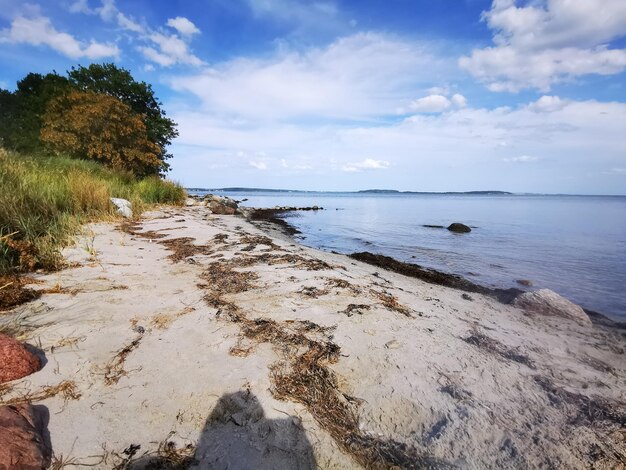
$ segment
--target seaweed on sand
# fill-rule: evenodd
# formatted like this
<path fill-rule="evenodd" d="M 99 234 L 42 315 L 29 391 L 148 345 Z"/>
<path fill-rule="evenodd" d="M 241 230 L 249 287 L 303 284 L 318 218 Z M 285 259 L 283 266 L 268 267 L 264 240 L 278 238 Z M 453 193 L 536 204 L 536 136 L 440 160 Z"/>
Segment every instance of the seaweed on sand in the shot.
<path fill-rule="evenodd" d="M 475 346 L 482 350 L 508 360 L 523 364 L 534 370 L 535 366 L 532 360 L 526 355 L 519 352 L 515 349 L 509 348 L 500 342 L 481 333 L 475 331 L 469 336 L 462 339 L 467 343 Z"/>
<path fill-rule="evenodd" d="M 21 278 L 17 276 L 0 276 L 0 311 L 7 310 L 19 305 L 41 297 L 41 292 L 25 287 L 24 286 L 31 282 L 29 278 Z"/>
<path fill-rule="evenodd" d="M 110 362 L 105 366 L 104 375 L 104 381 L 106 385 L 112 385 L 117 384 L 121 377 L 122 377 L 128 374 L 124 369 L 124 364 L 128 355 L 138 347 L 143 336 L 140 334 L 128 345 L 118 351 Z"/>

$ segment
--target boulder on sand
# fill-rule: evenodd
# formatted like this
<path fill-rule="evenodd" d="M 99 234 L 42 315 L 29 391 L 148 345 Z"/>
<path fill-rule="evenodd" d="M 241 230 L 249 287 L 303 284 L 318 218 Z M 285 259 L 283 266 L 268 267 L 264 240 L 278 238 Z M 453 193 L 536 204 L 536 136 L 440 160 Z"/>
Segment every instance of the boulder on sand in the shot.
<path fill-rule="evenodd" d="M 43 470 L 49 467 L 51 460 L 51 448 L 46 438 L 47 414 L 44 407 L 35 407 L 29 404 L 21 404 L 17 405 L 0 406 L 0 470 Z"/>
<path fill-rule="evenodd" d="M 220 215 L 234 215 L 238 208 L 238 204 L 233 200 L 229 198 L 215 195 L 211 195 L 207 200 L 209 209 L 215 214 Z"/>
<path fill-rule="evenodd" d="M 448 230 L 457 233 L 467 233 L 471 232 L 471 228 L 468 226 L 461 223 L 452 223 L 451 225 L 447 227 Z"/>
<path fill-rule="evenodd" d="M 131 202 L 125 199 L 117 198 L 110 198 L 111 201 L 116 208 L 118 213 L 126 218 L 133 218 L 132 206 Z"/>
<path fill-rule="evenodd" d="M 0 384 L 25 377 L 41 369 L 42 365 L 40 359 L 26 348 L 21 342 L 0 333 Z"/>
<path fill-rule="evenodd" d="M 551 290 L 547 289 L 541 289 L 537 291 L 524 293 L 515 298 L 513 305 L 533 313 L 550 316 L 556 316 L 571 319 L 584 326 L 591 326 L 591 320 L 581 307 L 575 304 Z"/>

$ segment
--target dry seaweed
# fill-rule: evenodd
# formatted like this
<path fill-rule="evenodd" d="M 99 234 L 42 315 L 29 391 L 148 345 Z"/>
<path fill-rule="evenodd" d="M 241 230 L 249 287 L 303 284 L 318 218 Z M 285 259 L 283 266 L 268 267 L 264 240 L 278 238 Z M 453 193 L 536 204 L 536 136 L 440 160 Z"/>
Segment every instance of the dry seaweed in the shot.
<path fill-rule="evenodd" d="M 550 379 L 544 376 L 538 375 L 534 377 L 535 382 L 546 392 L 551 405 L 560 408 L 569 408 L 571 411 L 571 417 L 568 424 L 580 426 L 599 427 L 602 422 L 616 424 L 622 429 L 626 428 L 626 410 L 623 404 L 596 397 L 592 397 L 568 391 L 561 387 L 556 386 Z"/>
<path fill-rule="evenodd" d="M 17 397 L 12 398 L 6 401 L 0 401 L 0 405 L 13 405 L 23 403 L 38 402 L 58 395 L 62 396 L 65 402 L 79 399 L 82 395 L 78 390 L 74 381 L 66 380 L 54 386 L 46 386 L 41 390 L 33 393 L 29 392 Z"/>
<path fill-rule="evenodd" d="M 411 314 L 411 310 L 407 307 L 399 302 L 397 298 L 391 294 L 385 292 L 381 292 L 372 290 L 372 294 L 379 300 L 380 300 L 383 305 L 390 310 L 400 313 L 406 317 L 413 318 Z"/>
<path fill-rule="evenodd" d="M 517 349 L 509 348 L 500 342 L 481 333 L 477 332 L 473 332 L 470 336 L 461 339 L 467 343 L 475 346 L 482 350 L 501 358 L 523 364 L 532 369 L 536 369 L 534 363 L 527 355 L 520 353 Z"/>
<path fill-rule="evenodd" d="M 138 347 L 143 336 L 139 335 L 129 344 L 117 352 L 111 361 L 105 366 L 104 375 L 104 381 L 106 385 L 112 385 L 117 384 L 120 378 L 127 375 L 127 371 L 124 370 L 124 364 L 128 355 Z"/>
<path fill-rule="evenodd" d="M 30 283 L 30 279 L 16 276 L 0 276 L 0 311 L 7 310 L 19 305 L 36 299 L 41 296 L 42 292 L 24 287 L 24 286 Z"/>
<path fill-rule="evenodd" d="M 209 255 L 214 252 L 209 247 L 202 245 L 196 245 L 193 243 L 195 239 L 190 237 L 182 237 L 173 239 L 163 240 L 159 242 L 167 247 L 172 253 L 168 258 L 174 262 L 178 262 L 192 256 L 199 255 Z"/>
<path fill-rule="evenodd" d="M 371 306 L 366 304 L 349 304 L 344 311 L 339 312 L 344 314 L 349 317 L 353 316 L 355 314 L 362 315 L 364 311 L 372 309 L 371 308 Z"/>

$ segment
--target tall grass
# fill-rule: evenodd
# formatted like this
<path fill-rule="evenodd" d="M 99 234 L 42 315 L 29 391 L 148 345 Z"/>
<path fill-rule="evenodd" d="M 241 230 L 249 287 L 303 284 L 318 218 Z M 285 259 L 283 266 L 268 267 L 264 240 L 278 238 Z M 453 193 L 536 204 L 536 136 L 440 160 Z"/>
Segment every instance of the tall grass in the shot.
<path fill-rule="evenodd" d="M 97 163 L 60 157 L 25 156 L 7 152 L 0 148 L 0 274 L 36 268 L 53 269 L 59 267 L 61 248 L 69 243 L 84 222 L 116 218 L 115 210 L 110 201 L 111 196 L 130 200 L 133 204 L 133 211 L 137 214 L 152 204 L 181 204 L 185 197 L 185 190 L 179 185 L 156 177 L 138 180 L 132 174 L 109 169 Z"/>

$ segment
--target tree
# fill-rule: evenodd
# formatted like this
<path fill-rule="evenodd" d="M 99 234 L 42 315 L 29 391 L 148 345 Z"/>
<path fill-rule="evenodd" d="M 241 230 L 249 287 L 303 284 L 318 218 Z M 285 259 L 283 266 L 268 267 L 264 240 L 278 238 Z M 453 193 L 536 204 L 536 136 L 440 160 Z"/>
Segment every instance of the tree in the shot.
<path fill-rule="evenodd" d="M 92 64 L 88 67 L 79 66 L 68 71 L 69 80 L 76 89 L 83 91 L 89 91 L 108 95 L 116 98 L 130 107 L 134 113 L 141 116 L 146 128 L 148 139 L 159 147 L 158 157 L 161 162 L 159 170 L 166 173 L 169 169 L 169 164 L 165 161 L 173 156 L 167 152 L 167 147 L 178 134 L 175 122 L 167 117 L 165 111 L 161 109 L 162 104 L 155 96 L 151 86 L 143 82 L 137 82 L 128 71 L 113 64 Z"/>
<path fill-rule="evenodd" d="M 17 83 L 17 90 L 13 93 L 3 90 L 0 94 L 0 136 L 5 147 L 26 152 L 41 150 L 41 144 L 39 137 L 42 117 L 47 107 L 48 102 L 55 97 L 66 92 L 70 86 L 68 79 L 54 72 L 45 75 L 30 73 Z"/>
<path fill-rule="evenodd" d="M 161 151 L 160 147 L 149 139 L 146 126 L 140 116 L 133 112 L 129 105 L 112 96 L 86 91 L 75 90 L 51 100 L 43 117 L 43 125 L 41 131 L 41 140 L 58 152 L 65 153 L 76 158 L 92 159 L 116 168 L 128 170 L 139 176 L 144 176 L 158 173 L 162 163 L 160 159 Z"/>

